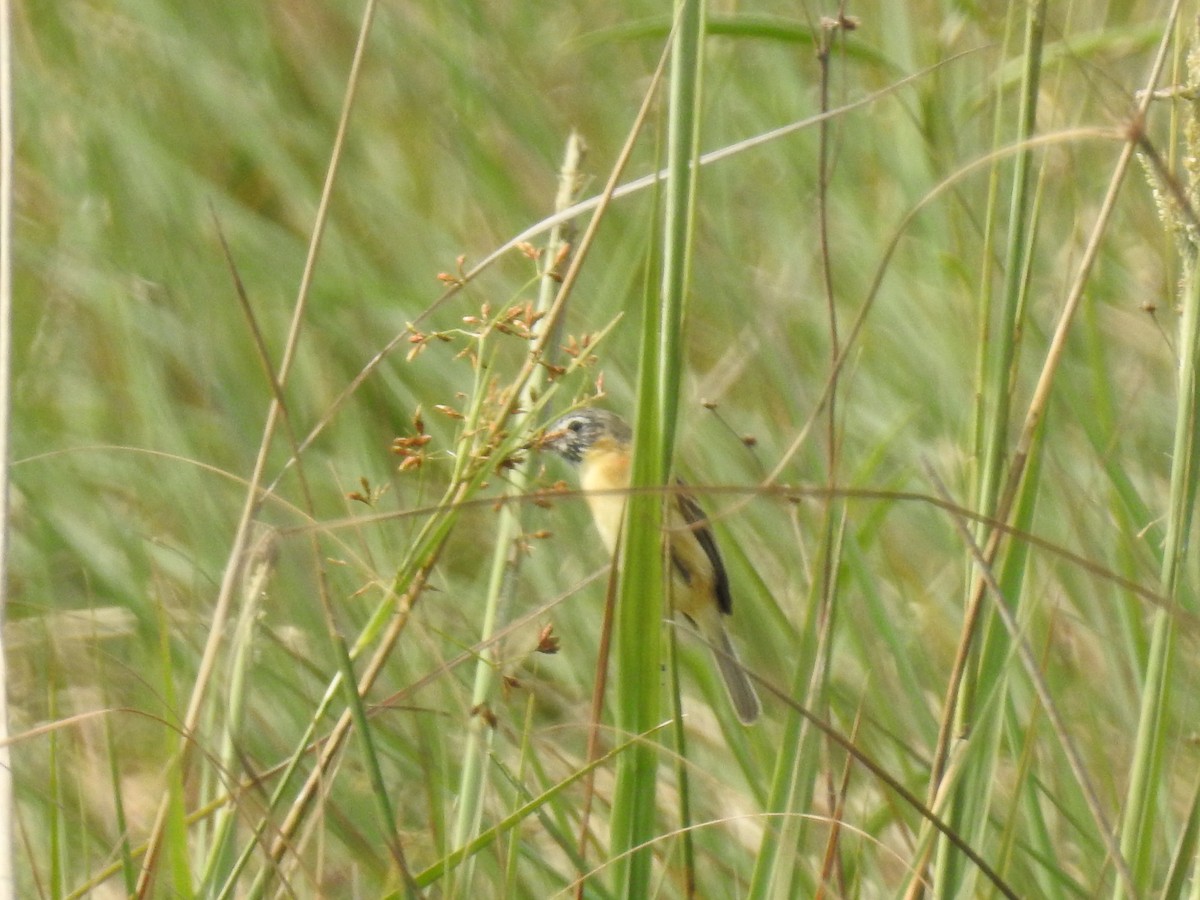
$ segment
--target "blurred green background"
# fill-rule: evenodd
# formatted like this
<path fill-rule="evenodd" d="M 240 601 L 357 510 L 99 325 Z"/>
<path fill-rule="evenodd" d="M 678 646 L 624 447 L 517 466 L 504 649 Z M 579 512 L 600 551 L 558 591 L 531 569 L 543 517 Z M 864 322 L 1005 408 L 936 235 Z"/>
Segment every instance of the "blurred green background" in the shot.
<path fill-rule="evenodd" d="M 14 731 L 118 707 L 15 744 L 23 896 L 63 896 L 119 857 L 118 798 L 134 847 L 149 831 L 259 443 L 271 394 L 217 237 L 220 224 L 277 367 L 303 268 L 363 10 L 358 3 L 273 0 L 260 4 L 77 0 L 16 5 L 17 213 L 14 551 L 8 625 Z M 826 240 L 841 341 L 865 303 L 871 306 L 843 369 L 838 398 L 837 482 L 846 488 L 934 493 L 921 465 L 928 460 L 964 506 L 972 507 L 981 308 L 1001 283 L 1012 156 L 987 157 L 1015 139 L 1024 4 L 917 2 L 848 4 L 860 27 L 839 39 L 829 60 L 831 106 L 920 77 L 830 121 L 827 234 L 819 226 L 818 129 L 809 127 L 705 168 L 700 179 L 679 440 L 680 468 L 696 486 L 755 486 L 802 434 L 778 480 L 793 485 L 824 485 L 828 450 L 820 404 L 830 370 L 830 328 L 820 246 Z M 372 356 L 433 304 L 460 254 L 471 264 L 550 213 L 566 135 L 576 128 L 588 143 L 586 196 L 599 191 L 623 143 L 666 40 L 670 6 L 626 0 L 618 3 L 382 3 L 373 22 L 286 401 L 296 433 L 305 435 Z M 393 518 L 324 532 L 318 560 L 300 534 L 286 538 L 258 622 L 237 757 L 246 774 L 286 759 L 336 669 L 316 597 L 314 564 L 324 559 L 340 626 L 351 642 L 380 598 L 447 477 L 456 424 L 433 406 L 463 407 L 476 379 L 456 338 L 405 362 L 405 342 L 366 379 L 303 456 L 319 523 L 369 512 L 346 497 L 366 477 Z M 1122 190 L 1049 404 L 1033 531 L 1041 538 L 1149 588 L 1156 587 L 1172 444 L 1179 260 L 1146 183 L 1136 171 Z M 920 796 L 960 627 L 968 558 L 948 516 L 920 502 L 885 497 L 847 500 L 823 712 Z M 1120 151 L 1119 135 L 1165 27 L 1162 4 L 1084 2 L 1048 12 L 1037 131 L 1094 130 L 1045 145 L 1035 156 L 1038 209 L 1012 401 L 1019 421 Z M 580 504 L 526 509 L 526 529 L 553 531 L 525 559 L 511 619 L 573 592 L 508 638 L 504 668 L 521 682 L 499 699 L 493 817 L 583 764 L 603 588 L 580 582 L 606 562 Z M 463 514 L 373 699 L 421 683 L 401 704 L 373 718 L 410 865 L 421 870 L 447 851 L 472 666 L 444 666 L 475 645 L 497 512 L 486 503 Z M 1022 585 L 1024 627 L 1114 820 L 1123 802 L 1147 654 L 1149 606 L 1113 581 L 1045 550 L 1033 550 Z M 1027 896 L 1096 896 L 1116 879 L 1030 689 L 1019 677 L 1003 713 L 1008 733 L 985 854 Z M 822 503 L 763 495 L 707 495 L 736 589 L 735 638 L 749 667 L 789 693 L 818 593 Z M 811 116 L 820 109 L 814 36 L 833 7 L 763 1 L 711 5 L 700 144 L 710 151 Z M 701 896 L 740 896 L 757 858 L 767 783 L 781 752 L 784 705 L 768 697 L 766 721 L 749 733 L 734 725 L 702 651 L 685 641 L 684 703 L 693 718 L 697 819 L 744 813 L 746 820 L 699 830 Z M 642 298 L 658 227 L 650 190 L 613 204 L 566 316 L 568 333 L 591 333 L 626 313 L 598 354 L 610 408 L 631 409 Z M 374 896 L 397 883 L 368 810 L 371 787 L 349 752 L 283 890 L 299 896 Z M 888 896 L 905 885 L 920 819 L 863 775 L 854 776 L 840 896 Z M 480 855 L 484 896 L 552 896 L 576 876 L 554 828 L 531 817 L 512 857 L 495 848 Z M 1195 771 L 1195 693 L 1190 677 L 1171 694 L 1155 885 L 1164 878 Z M 514 250 L 429 316 L 423 330 L 461 329 L 463 316 L 532 298 L 534 266 Z M 389 446 L 420 406 L 433 439 L 421 470 L 399 474 Z M 293 469 L 259 517 L 283 529 L 306 524 Z M 814 891 L 828 834 L 823 825 L 793 842 L 799 886 Z M 657 110 L 636 148 L 626 179 L 655 170 L 663 138 Z M 1165 159 L 1180 155 L 1169 102 L 1154 105 L 1147 131 Z M 519 366 L 523 344 L 501 340 L 491 372 L 502 384 Z M 551 623 L 564 646 L 556 657 L 529 657 L 538 629 Z M 1174 45 L 1166 83 L 1185 82 L 1186 29 Z M 686 893 L 664 848 L 662 896 Z M 546 814 L 568 836 L 577 793 Z M 525 740 L 536 746 L 528 784 L 513 786 Z M 281 432 L 265 472 L 273 481 L 291 454 Z M 1045 817 L 1037 829 L 1016 798 L 1030 787 Z M 1186 619 L 1178 650 L 1194 662 L 1197 630 Z M 845 761 L 831 749 L 817 769 L 837 781 Z M 1183 592 L 1192 597 L 1199 573 L 1189 554 Z M 568 476 L 548 460 L 541 485 Z"/>

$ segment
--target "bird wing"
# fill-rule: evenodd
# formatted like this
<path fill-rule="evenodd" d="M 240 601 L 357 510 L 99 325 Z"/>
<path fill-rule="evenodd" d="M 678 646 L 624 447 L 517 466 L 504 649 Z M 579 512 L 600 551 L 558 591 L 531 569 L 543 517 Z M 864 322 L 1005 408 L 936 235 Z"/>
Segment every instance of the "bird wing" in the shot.
<path fill-rule="evenodd" d="M 726 615 L 731 614 L 733 606 L 728 577 L 707 517 L 703 511 L 691 496 L 680 491 L 676 496 L 676 505 L 687 527 L 672 539 L 672 560 L 677 568 L 686 566 L 686 562 L 675 550 L 677 541 L 690 534 L 703 552 L 712 568 L 713 588 L 720 611 Z M 691 582 L 684 570 L 684 582 Z M 683 481 L 676 481 L 682 487 Z"/>

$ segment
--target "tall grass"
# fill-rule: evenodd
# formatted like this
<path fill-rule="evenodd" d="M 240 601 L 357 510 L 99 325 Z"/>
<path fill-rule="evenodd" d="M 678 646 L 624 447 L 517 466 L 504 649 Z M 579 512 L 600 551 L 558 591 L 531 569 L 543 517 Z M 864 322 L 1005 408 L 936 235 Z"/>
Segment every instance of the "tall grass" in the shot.
<path fill-rule="evenodd" d="M 18 896 L 348 896 L 1184 896 L 1194 875 L 1197 827 L 1195 541 L 1196 155 L 1195 22 L 1156 4 L 866 4 L 703 8 L 703 4 L 285 4 L 190 6 L 125 0 L 106 6 L 27 4 L 14 31 L 16 158 L 10 550 L 7 621 Z M 687 625 L 663 617 L 660 507 L 672 473 L 685 477 L 712 519 L 734 587 L 732 634 L 764 697 L 764 720 L 741 727 Z M 636 420 L 636 475 L 622 566 L 611 568 L 565 467 L 538 451 L 538 429 L 572 403 L 599 402 Z M 573 128 L 586 140 L 580 203 L 555 215 L 555 178 Z"/>

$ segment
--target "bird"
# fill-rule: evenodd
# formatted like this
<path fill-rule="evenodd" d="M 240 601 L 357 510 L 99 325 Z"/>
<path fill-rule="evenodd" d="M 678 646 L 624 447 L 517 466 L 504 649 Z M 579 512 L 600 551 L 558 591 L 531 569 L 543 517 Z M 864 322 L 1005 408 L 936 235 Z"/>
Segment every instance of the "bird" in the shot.
<path fill-rule="evenodd" d="M 761 715 L 761 701 L 740 660 L 722 620 L 732 614 L 733 603 L 728 576 L 707 517 L 692 496 L 678 489 L 671 495 L 667 525 L 671 571 L 671 595 L 673 608 L 693 624 L 710 649 L 738 720 L 749 726 Z M 580 485 L 602 541 L 611 556 L 617 552 L 630 476 L 632 429 L 620 416 L 602 408 L 587 408 L 565 414 L 548 427 L 542 444 L 578 468 Z"/>

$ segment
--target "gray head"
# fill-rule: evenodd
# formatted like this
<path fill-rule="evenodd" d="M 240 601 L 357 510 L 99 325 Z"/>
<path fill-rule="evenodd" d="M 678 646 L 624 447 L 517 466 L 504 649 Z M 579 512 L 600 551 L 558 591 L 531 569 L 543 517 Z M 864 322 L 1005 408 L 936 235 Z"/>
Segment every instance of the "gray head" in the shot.
<path fill-rule="evenodd" d="M 569 413 L 556 420 L 547 430 L 543 447 L 549 448 L 573 464 L 580 463 L 588 451 L 599 442 L 609 442 L 617 446 L 627 445 L 632 437 L 631 429 L 625 421 L 615 414 L 605 410 L 592 408 Z"/>

